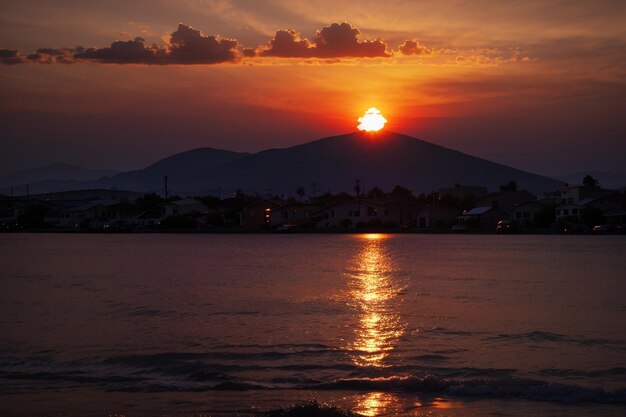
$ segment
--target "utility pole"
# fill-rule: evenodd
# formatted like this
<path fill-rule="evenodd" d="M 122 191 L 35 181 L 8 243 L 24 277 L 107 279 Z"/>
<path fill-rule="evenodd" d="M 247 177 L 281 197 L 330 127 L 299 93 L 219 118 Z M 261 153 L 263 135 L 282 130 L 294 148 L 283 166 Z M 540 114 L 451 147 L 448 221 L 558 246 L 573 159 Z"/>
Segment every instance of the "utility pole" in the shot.
<path fill-rule="evenodd" d="M 168 177 L 166 176 L 164 176 L 164 191 L 165 199 L 167 202 L 168 196 Z"/>

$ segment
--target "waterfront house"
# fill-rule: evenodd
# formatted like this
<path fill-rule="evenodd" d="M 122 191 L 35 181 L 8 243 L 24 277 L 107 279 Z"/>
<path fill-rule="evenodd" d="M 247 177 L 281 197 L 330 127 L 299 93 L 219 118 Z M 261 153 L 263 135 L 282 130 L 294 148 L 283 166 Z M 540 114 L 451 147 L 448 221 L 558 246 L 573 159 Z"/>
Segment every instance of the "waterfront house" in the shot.
<path fill-rule="evenodd" d="M 470 210 L 466 210 L 462 215 L 457 218 L 457 225 L 453 229 L 458 230 L 469 229 L 496 230 L 497 223 L 501 220 L 509 220 L 509 213 L 502 211 L 490 206 L 482 206 L 480 207 L 476 207 Z"/>
<path fill-rule="evenodd" d="M 161 216 L 165 218 L 176 215 L 181 216 L 192 214 L 192 213 L 205 214 L 208 212 L 207 206 L 201 202 L 195 199 L 191 198 L 186 198 L 182 199 L 168 202 L 161 205 Z"/>
<path fill-rule="evenodd" d="M 279 223 L 282 216 L 280 210 L 284 203 L 282 201 L 275 199 L 263 199 L 265 200 L 256 201 L 242 208 L 240 214 L 240 225 L 244 228 L 253 230 L 271 227 Z"/>
<path fill-rule="evenodd" d="M 452 225 L 458 217 L 463 214 L 463 210 L 458 207 L 445 204 L 436 204 L 435 205 L 429 204 L 417 213 L 417 222 L 416 227 L 421 228 L 448 227 Z"/>

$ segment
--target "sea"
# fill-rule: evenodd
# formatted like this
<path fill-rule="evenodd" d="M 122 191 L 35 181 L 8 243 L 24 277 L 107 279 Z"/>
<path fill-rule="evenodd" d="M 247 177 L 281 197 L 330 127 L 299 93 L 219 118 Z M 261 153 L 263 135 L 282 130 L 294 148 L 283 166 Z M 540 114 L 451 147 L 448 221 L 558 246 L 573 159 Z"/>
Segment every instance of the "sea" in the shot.
<path fill-rule="evenodd" d="M 326 404 L 366 416 L 626 416 L 626 236 L 363 234 L 22 234 L 0 234 L 0 415 L 8 417 L 107 416 L 130 417 L 257 416 L 271 410 L 286 410 L 302 402 Z"/>

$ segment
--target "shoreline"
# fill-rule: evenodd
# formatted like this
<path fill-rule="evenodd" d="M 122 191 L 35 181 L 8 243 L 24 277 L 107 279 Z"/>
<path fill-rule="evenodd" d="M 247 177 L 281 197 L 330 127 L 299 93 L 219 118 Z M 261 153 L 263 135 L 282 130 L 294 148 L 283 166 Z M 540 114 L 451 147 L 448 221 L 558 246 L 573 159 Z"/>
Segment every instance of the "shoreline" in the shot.
<path fill-rule="evenodd" d="M 579 232 L 565 233 L 549 229 L 540 229 L 520 230 L 513 232 L 504 233 L 488 230 L 474 230 L 456 231 L 440 229 L 409 229 L 405 230 L 399 229 L 371 228 L 355 229 L 306 229 L 283 231 L 274 229 L 266 230 L 237 229 L 233 228 L 216 229 L 194 228 L 150 229 L 142 230 L 120 231 L 88 230 L 53 228 L 41 228 L 39 229 L 7 230 L 1 230 L 0 234 L 20 233 L 65 234 L 180 234 L 258 234 L 281 235 L 342 234 L 385 234 L 404 235 L 408 234 L 425 235 L 547 235 L 566 236 L 570 235 L 585 236 L 613 236 L 626 235 L 626 233 L 603 233 Z"/>

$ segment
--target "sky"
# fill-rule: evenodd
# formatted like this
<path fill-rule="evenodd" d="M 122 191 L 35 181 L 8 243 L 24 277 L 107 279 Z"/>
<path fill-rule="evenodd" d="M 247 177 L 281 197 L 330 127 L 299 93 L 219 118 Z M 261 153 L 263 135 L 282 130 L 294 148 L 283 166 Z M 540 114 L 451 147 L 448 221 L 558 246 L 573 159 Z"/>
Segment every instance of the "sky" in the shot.
<path fill-rule="evenodd" d="M 0 174 L 60 162 L 95 168 L 126 170 L 142 168 L 166 156 L 200 146 L 251 152 L 295 145 L 356 130 L 357 118 L 374 105 L 389 121 L 386 128 L 479 157 L 544 175 L 600 170 L 626 173 L 626 3 L 622 0 L 572 1 L 552 0 L 534 1 L 440 0 L 436 1 L 250 0 L 54 0 L 8 0 L 0 3 Z"/>

